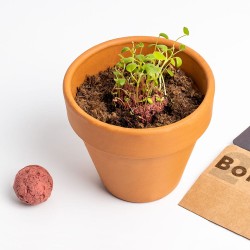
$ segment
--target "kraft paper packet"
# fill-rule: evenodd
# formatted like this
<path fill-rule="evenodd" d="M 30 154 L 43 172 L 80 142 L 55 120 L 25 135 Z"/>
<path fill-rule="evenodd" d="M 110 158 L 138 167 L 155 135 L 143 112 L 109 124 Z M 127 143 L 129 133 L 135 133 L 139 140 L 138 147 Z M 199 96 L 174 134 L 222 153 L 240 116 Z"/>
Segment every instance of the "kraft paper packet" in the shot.
<path fill-rule="evenodd" d="M 188 192 L 180 202 L 179 205 L 202 217 L 242 236 L 250 240 L 250 151 L 246 150 L 246 149 L 250 148 L 250 127 L 234 140 L 234 143 L 240 146 L 232 145 L 225 148 L 220 154 L 201 175 Z"/>

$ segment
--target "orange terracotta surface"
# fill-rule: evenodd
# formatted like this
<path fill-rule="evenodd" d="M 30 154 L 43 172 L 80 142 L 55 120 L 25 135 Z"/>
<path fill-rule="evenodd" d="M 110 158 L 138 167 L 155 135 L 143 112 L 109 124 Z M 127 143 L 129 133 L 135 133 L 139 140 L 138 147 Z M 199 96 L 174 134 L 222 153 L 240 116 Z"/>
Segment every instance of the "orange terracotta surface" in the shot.
<path fill-rule="evenodd" d="M 171 192 L 179 182 L 185 167 L 196 141 L 204 132 L 208 126 L 211 118 L 214 93 L 214 79 L 212 71 L 204 59 L 195 51 L 189 48 L 179 54 L 183 61 L 182 69 L 193 79 L 199 88 L 205 95 L 204 100 L 195 112 L 180 121 L 173 124 L 156 128 L 136 129 L 119 127 L 102 122 L 92 117 L 82 110 L 76 103 L 74 99 L 76 92 L 76 88 L 82 84 L 86 76 L 96 74 L 100 71 L 112 66 L 120 60 L 118 55 L 123 47 L 127 46 L 131 46 L 131 41 L 138 42 L 143 42 L 147 45 L 155 42 L 156 38 L 140 36 L 141 37 L 130 37 L 120 38 L 105 42 L 89 49 L 77 58 L 71 65 L 65 75 L 63 88 L 69 122 L 74 130 L 84 142 L 93 161 L 100 177 L 108 191 L 118 198 L 128 201 L 135 202 L 147 202 L 159 199 Z M 169 46 L 174 42 L 170 40 L 160 39 L 159 43 L 165 44 Z M 150 53 L 150 48 L 145 48 L 144 53 Z M 178 48 L 178 42 L 175 47 Z"/>

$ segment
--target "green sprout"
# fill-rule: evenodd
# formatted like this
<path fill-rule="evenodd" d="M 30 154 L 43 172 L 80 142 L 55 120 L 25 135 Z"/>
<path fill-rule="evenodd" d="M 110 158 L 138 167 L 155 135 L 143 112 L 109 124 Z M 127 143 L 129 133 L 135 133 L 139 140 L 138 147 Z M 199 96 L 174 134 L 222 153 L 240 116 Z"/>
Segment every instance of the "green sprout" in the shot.
<path fill-rule="evenodd" d="M 114 97 L 113 102 L 119 105 L 124 109 L 130 110 L 131 114 L 138 115 L 144 123 L 151 121 L 154 114 L 161 112 L 168 103 L 166 89 L 166 84 L 165 82 L 166 74 L 173 78 L 175 69 L 179 68 L 182 64 L 182 59 L 176 55 L 181 51 L 185 50 L 185 45 L 180 43 L 179 50 L 176 50 L 175 46 L 177 41 L 182 38 L 189 35 L 189 30 L 185 26 L 183 29 L 183 35 L 177 38 L 171 47 L 169 47 L 163 44 L 159 44 L 159 38 L 162 37 L 168 40 L 168 36 L 164 33 L 160 33 L 155 43 L 148 46 L 154 48 L 152 53 L 145 55 L 142 52 L 145 45 L 141 42 L 136 44 L 133 41 L 131 47 L 124 47 L 119 55 L 121 59 L 115 66 L 113 71 L 115 84 L 112 93 Z M 128 54 L 129 56 L 125 58 L 124 53 Z"/>

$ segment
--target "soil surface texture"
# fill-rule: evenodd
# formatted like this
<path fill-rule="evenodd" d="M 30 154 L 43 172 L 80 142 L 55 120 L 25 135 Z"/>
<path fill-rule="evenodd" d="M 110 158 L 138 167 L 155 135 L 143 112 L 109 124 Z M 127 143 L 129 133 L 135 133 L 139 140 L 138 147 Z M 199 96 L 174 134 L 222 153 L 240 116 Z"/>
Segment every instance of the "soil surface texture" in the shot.
<path fill-rule="evenodd" d="M 179 69 L 174 72 L 173 78 L 166 74 L 165 79 L 168 102 L 163 111 L 154 115 L 152 121 L 149 123 L 143 123 L 139 117 L 133 114 L 128 110 L 124 110 L 120 107 L 114 105 L 112 91 L 115 84 L 114 80 L 113 69 L 109 68 L 106 70 L 101 72 L 97 75 L 91 76 L 87 76 L 83 84 L 77 89 L 77 93 L 75 99 L 78 105 L 87 113 L 100 121 L 123 127 L 132 128 L 149 128 L 163 126 L 179 121 L 193 112 L 201 103 L 204 97 L 203 95 L 196 86 L 191 78 L 185 75 L 183 71 Z"/>

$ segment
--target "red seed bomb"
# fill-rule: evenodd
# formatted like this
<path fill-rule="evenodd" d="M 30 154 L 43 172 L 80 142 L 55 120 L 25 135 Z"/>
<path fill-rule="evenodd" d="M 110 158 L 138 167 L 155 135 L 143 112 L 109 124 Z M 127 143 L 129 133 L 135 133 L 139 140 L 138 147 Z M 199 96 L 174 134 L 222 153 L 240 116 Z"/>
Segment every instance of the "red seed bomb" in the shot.
<path fill-rule="evenodd" d="M 16 175 L 14 183 L 13 188 L 18 198 L 24 203 L 31 205 L 36 205 L 41 203 L 45 201 L 50 197 L 53 187 L 53 180 L 47 170 L 40 166 L 36 165 L 29 165 L 20 170 Z"/>

